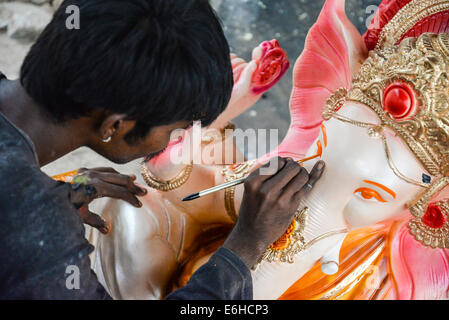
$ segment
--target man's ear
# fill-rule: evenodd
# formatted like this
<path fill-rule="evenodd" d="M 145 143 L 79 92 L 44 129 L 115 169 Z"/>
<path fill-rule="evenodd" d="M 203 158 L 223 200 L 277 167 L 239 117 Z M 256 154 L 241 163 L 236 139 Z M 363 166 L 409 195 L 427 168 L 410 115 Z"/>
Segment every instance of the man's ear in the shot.
<path fill-rule="evenodd" d="M 122 114 L 113 114 L 105 117 L 102 122 L 99 129 L 99 135 L 103 141 L 108 141 L 115 136 L 120 136 L 124 135 L 123 131 L 129 129 L 125 124 L 126 115 Z"/>

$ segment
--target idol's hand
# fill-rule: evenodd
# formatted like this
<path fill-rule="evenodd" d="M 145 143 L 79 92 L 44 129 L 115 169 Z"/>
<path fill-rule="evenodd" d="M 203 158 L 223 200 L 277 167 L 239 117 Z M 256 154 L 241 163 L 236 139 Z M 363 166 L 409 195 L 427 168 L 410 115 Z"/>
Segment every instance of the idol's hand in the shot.
<path fill-rule="evenodd" d="M 105 220 L 98 215 L 90 211 L 88 207 L 89 203 L 98 198 L 107 197 L 119 199 L 126 201 L 136 207 L 141 207 L 142 203 L 137 198 L 137 196 L 143 196 L 147 194 L 147 190 L 138 186 L 134 182 L 137 178 L 133 175 L 124 175 L 111 168 L 101 168 L 87 169 L 83 168 L 78 170 L 78 174 L 73 178 L 72 187 L 70 198 L 82 219 L 84 223 L 96 228 L 101 232 L 105 234 L 110 231 Z"/>
<path fill-rule="evenodd" d="M 231 98 L 226 109 L 209 128 L 222 129 L 230 121 L 237 117 L 255 104 L 262 96 L 266 92 L 277 83 L 282 78 L 289 67 L 288 57 L 285 51 L 281 48 L 276 40 L 265 41 L 257 47 L 253 49 L 251 61 L 247 62 L 233 53 L 230 57 L 233 71 L 234 85 Z"/>
<path fill-rule="evenodd" d="M 278 157 L 269 162 L 276 161 L 279 169 L 276 174 L 269 176 L 260 174 L 260 168 L 249 176 L 245 183 L 245 191 L 240 209 L 238 220 L 233 230 L 223 246 L 235 252 L 246 262 L 249 267 L 253 267 L 260 259 L 267 248 L 278 239 L 286 231 L 292 220 L 302 197 L 311 190 L 316 182 L 321 176 L 325 166 L 323 161 L 318 162 L 309 174 L 306 169 L 293 160 Z"/>

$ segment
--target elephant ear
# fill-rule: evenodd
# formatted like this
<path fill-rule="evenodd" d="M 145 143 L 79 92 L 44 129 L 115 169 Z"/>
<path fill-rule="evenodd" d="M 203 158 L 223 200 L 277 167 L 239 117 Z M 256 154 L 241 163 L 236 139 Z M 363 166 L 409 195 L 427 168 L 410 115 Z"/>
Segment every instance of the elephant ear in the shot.
<path fill-rule="evenodd" d="M 290 101 L 291 124 L 286 137 L 277 150 L 270 154 L 270 157 L 278 152 L 280 156 L 298 158 L 303 157 L 314 141 L 318 137 L 322 120 L 322 110 L 328 98 L 339 88 L 349 89 L 353 77 L 367 57 L 368 53 L 362 37 L 355 27 L 349 20 L 345 13 L 345 0 L 327 0 L 316 23 L 312 27 L 307 36 L 303 53 L 296 61 L 293 72 L 293 89 Z"/>
<path fill-rule="evenodd" d="M 416 241 L 407 228 L 407 220 L 398 226 L 396 231 L 392 237 L 390 256 L 390 264 L 391 274 L 394 275 L 395 295 L 390 298 L 404 300 L 424 300 L 447 299 L 447 294 L 449 286 L 449 250 L 443 249 L 426 247 Z"/>

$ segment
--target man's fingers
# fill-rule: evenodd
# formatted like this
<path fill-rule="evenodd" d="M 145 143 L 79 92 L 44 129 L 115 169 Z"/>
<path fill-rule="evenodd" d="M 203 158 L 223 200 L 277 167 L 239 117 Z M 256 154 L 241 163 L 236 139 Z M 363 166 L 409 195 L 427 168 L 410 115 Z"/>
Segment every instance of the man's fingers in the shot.
<path fill-rule="evenodd" d="M 101 233 L 106 234 L 109 232 L 109 228 L 106 222 L 103 218 L 98 215 L 94 213 L 89 211 L 89 214 L 85 222 L 87 224 L 99 230 Z"/>
<path fill-rule="evenodd" d="M 324 161 L 320 161 L 316 163 L 310 173 L 309 177 L 309 181 L 310 185 L 314 186 L 316 182 L 320 179 L 325 168 L 325 163 Z"/>
<path fill-rule="evenodd" d="M 261 171 L 263 168 L 267 168 L 271 166 L 277 166 L 280 170 L 284 167 L 287 162 L 288 161 L 284 158 L 278 157 L 270 159 L 267 163 L 266 163 L 256 170 L 249 175 L 245 182 L 245 188 L 249 188 L 255 190 L 260 188 L 263 182 L 267 180 L 273 176 L 267 175 L 263 175 L 262 176 Z"/>
<path fill-rule="evenodd" d="M 142 204 L 133 193 L 132 193 L 125 187 L 107 183 L 102 181 L 95 184 L 97 192 L 97 198 L 107 197 L 124 200 L 125 201 L 136 207 L 141 207 Z"/>
<path fill-rule="evenodd" d="M 284 188 L 283 191 L 283 195 L 288 198 L 290 198 L 302 189 L 309 181 L 309 174 L 306 169 L 302 167 L 299 173 L 294 177 L 291 180 Z"/>
<path fill-rule="evenodd" d="M 129 191 L 137 195 L 142 196 L 146 194 L 147 190 L 138 186 L 134 183 L 135 177 L 121 174 L 111 173 L 97 173 L 97 178 L 102 180 L 102 181 L 121 186 L 127 187 Z"/>
<path fill-rule="evenodd" d="M 145 188 L 141 187 L 135 183 L 136 177 L 135 175 L 126 175 L 118 173 L 115 169 L 108 167 L 100 167 L 98 168 L 90 169 L 82 168 L 78 170 L 79 174 L 74 178 L 71 196 L 71 200 L 75 207 L 78 208 L 98 198 L 105 197 L 109 197 L 123 200 L 128 202 L 134 206 L 139 207 L 143 206 L 136 196 L 145 196 L 148 192 Z"/>
<path fill-rule="evenodd" d="M 316 182 L 320 179 L 325 168 L 325 164 L 324 161 L 320 161 L 315 164 L 309 175 L 309 179 L 305 186 L 294 195 L 295 201 L 300 200 L 304 195 L 312 190 Z"/>
<path fill-rule="evenodd" d="M 283 168 L 280 168 L 278 172 L 274 175 L 264 182 L 264 187 L 271 189 L 276 189 L 280 191 L 295 177 L 301 172 L 302 167 L 295 161 L 290 159 L 291 160 L 287 160 Z"/>
<path fill-rule="evenodd" d="M 78 214 L 79 214 L 83 221 L 83 223 L 87 224 L 97 229 L 104 234 L 106 234 L 109 232 L 109 228 L 105 220 L 100 216 L 94 213 L 89 210 L 87 205 L 85 205 L 78 210 Z"/>
<path fill-rule="evenodd" d="M 268 162 L 261 166 L 259 169 L 273 167 L 273 166 L 278 168 L 277 172 L 278 172 L 283 169 L 286 164 L 287 164 L 288 160 L 287 158 L 283 158 L 278 156 L 278 157 L 271 158 Z M 268 179 L 272 177 L 274 175 L 266 175 L 264 176 Z"/>
<path fill-rule="evenodd" d="M 103 172 L 118 173 L 116 170 L 110 167 L 99 167 L 97 168 L 92 168 L 87 170 L 90 171 L 98 171 Z"/>

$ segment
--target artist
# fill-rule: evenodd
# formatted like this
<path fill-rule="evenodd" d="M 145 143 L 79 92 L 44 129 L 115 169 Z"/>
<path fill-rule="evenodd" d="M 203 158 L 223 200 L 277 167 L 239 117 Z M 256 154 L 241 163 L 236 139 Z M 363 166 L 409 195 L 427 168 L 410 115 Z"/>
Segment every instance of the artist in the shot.
<path fill-rule="evenodd" d="M 137 207 L 142 206 L 137 197 L 146 195 L 146 190 L 136 185 L 134 176 L 123 175 L 110 168 L 82 169 L 74 185 L 55 181 L 41 171 L 41 167 L 82 146 L 87 146 L 115 163 L 125 163 L 138 158 L 155 155 L 167 146 L 172 130 L 190 127 L 193 121 L 201 120 L 203 125 L 209 125 L 223 112 L 230 98 L 233 85 L 229 48 L 218 20 L 207 0 L 66 0 L 29 52 L 22 66 L 19 80 L 11 81 L 0 75 L 0 260 L 0 299 L 111 299 L 90 268 L 89 255 L 94 249 L 85 238 L 83 221 L 107 234 L 108 227 L 102 218 L 88 210 L 88 203 L 100 197 L 120 198 Z M 274 176 L 264 176 L 257 171 L 250 176 L 245 184 L 245 193 L 238 222 L 224 245 L 191 279 L 187 286 L 171 294 L 168 299 L 252 299 L 252 283 L 250 268 L 255 265 L 267 247 L 282 234 L 290 223 L 299 200 L 321 176 L 325 164 L 320 162 L 310 174 L 292 160 L 277 158 L 279 171 Z M 67 5 L 77 5 L 80 10 L 80 30 L 66 29 Z M 67 269 L 71 265 L 79 269 L 80 289 L 66 286 Z"/>

